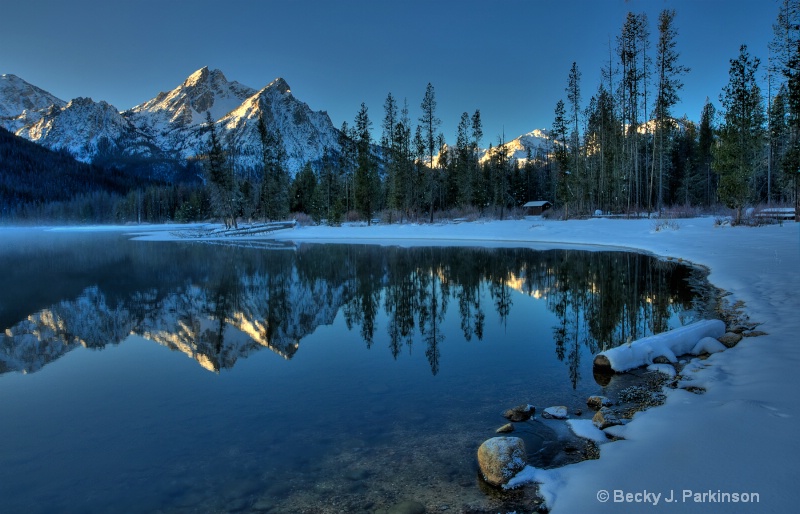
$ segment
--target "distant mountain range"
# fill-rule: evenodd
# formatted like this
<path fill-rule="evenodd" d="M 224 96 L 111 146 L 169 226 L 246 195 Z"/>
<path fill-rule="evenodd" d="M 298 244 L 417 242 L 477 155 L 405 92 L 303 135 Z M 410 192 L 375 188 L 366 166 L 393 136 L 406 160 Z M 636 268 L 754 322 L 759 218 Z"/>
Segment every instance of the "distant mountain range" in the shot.
<path fill-rule="evenodd" d="M 290 170 L 295 173 L 305 162 L 321 160 L 325 147 L 339 149 L 339 133 L 325 112 L 314 112 L 303 102 L 295 98 L 285 80 L 278 78 L 258 91 L 234 81 L 228 81 L 221 71 L 204 67 L 191 75 L 173 90 L 159 93 L 155 98 L 122 112 L 104 101 L 97 102 L 89 98 L 78 98 L 66 102 L 18 77 L 8 74 L 0 76 L 0 125 L 15 134 L 53 150 L 66 150 L 78 160 L 89 163 L 99 161 L 124 164 L 137 161 L 181 161 L 205 152 L 207 143 L 206 112 L 210 113 L 225 144 L 232 148 L 236 166 L 241 170 L 255 167 L 260 156 L 257 121 L 262 114 L 270 130 L 279 129 L 283 137 Z"/>
<path fill-rule="evenodd" d="M 123 111 L 103 101 L 80 97 L 66 102 L 10 73 L 0 76 L 0 126 L 19 136 L 56 151 L 67 151 L 81 162 L 113 165 L 122 168 L 137 166 L 155 170 L 159 178 L 170 180 L 176 164 L 206 152 L 207 144 L 206 113 L 210 113 L 224 144 L 230 149 L 238 172 L 257 169 L 260 158 L 260 145 L 257 127 L 258 118 L 263 115 L 268 128 L 281 130 L 290 171 L 293 175 L 307 162 L 317 163 L 322 157 L 326 147 L 337 153 L 340 145 L 340 134 L 325 111 L 312 111 L 307 104 L 294 97 L 287 82 L 279 77 L 259 91 L 226 78 L 222 72 L 205 67 L 190 75 L 185 81 L 170 91 L 162 92 L 146 102 Z M 506 143 L 516 159 L 524 160 L 530 147 L 535 154 L 546 150 L 548 144 L 546 131 L 536 130 Z"/>

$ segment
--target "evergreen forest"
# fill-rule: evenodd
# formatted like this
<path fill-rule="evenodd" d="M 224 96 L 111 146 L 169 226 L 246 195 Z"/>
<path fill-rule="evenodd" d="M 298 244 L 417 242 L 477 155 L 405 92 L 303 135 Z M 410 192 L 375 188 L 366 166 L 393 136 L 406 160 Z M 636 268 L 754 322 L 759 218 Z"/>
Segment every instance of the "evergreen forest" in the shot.
<path fill-rule="evenodd" d="M 232 228 L 242 221 L 297 219 L 315 223 L 433 221 L 438 218 L 505 217 L 520 215 L 522 205 L 531 200 L 549 200 L 555 207 L 550 215 L 564 219 L 596 215 L 634 216 L 727 211 L 735 223 L 743 221 L 748 206 L 797 206 L 800 171 L 800 0 L 780 1 L 768 58 L 764 63 L 744 45 L 730 58 L 728 83 L 715 99 L 708 97 L 696 120 L 675 117 L 685 76 L 692 71 L 682 64 L 677 11 L 665 8 L 654 21 L 642 13 L 629 12 L 617 34 L 610 39 L 607 63 L 572 64 L 564 81 L 564 97 L 555 104 L 543 147 L 528 149 L 524 159 L 513 155 L 503 133 L 493 138 L 484 134 L 480 109 L 462 112 L 455 135 L 442 134 L 434 85 L 428 84 L 419 106 L 420 117 L 411 120 L 408 99 L 399 100 L 389 93 L 377 117 L 362 103 L 351 124 L 342 123 L 338 147 L 328 149 L 320 161 L 307 163 L 293 175 L 287 169 L 281 134 L 259 119 L 260 169 L 246 174 L 237 170 L 209 114 L 207 119 L 208 145 L 206 153 L 181 164 L 183 181 L 164 182 L 128 172 L 122 167 L 80 164 L 63 152 L 50 152 L 0 129 L 0 219 L 7 222 L 46 221 L 112 223 L 218 220 Z M 590 85 L 581 82 L 581 65 L 602 67 L 602 82 Z"/>

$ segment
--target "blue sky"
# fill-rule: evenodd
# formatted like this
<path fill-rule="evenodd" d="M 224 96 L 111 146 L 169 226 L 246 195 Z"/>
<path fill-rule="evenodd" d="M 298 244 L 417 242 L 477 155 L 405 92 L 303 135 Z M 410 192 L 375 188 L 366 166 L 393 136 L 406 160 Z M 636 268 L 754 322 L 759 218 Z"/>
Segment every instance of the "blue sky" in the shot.
<path fill-rule="evenodd" d="M 362 101 L 366 103 L 376 130 L 383 115 L 383 103 L 389 91 L 401 102 L 406 98 L 415 121 L 427 82 L 434 84 L 445 139 L 453 142 L 460 113 L 481 109 L 484 125 L 484 144 L 495 143 L 504 131 L 507 140 L 533 129 L 550 127 L 556 102 L 565 97 L 568 70 L 574 60 L 581 71 L 583 104 L 596 91 L 602 68 L 628 11 L 647 13 L 655 43 L 658 13 L 665 8 L 677 9 L 678 47 L 682 63 L 691 68 L 674 114 L 697 119 L 707 96 L 717 105 L 720 91 L 727 81 L 729 61 L 744 43 L 766 66 L 767 48 L 778 9 L 777 0 L 512 0 L 406 1 L 356 0 L 273 1 L 141 0 L 30 0 L 2 3 L 3 28 L 0 32 L 0 73 L 12 73 L 66 100 L 79 96 L 108 101 L 122 111 L 179 85 L 189 74 L 204 66 L 222 70 L 228 79 L 259 89 L 277 77 L 285 78 L 296 97 L 308 103 L 313 110 L 326 110 L 336 126 L 352 121 Z"/>

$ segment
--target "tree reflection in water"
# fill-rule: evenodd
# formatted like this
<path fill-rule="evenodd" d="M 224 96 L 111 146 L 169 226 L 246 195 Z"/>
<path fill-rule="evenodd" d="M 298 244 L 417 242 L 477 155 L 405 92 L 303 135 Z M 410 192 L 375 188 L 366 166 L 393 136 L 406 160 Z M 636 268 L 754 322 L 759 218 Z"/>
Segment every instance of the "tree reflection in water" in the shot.
<path fill-rule="evenodd" d="M 66 300 L 30 302 L 30 314 L 0 333 L 0 372 L 36 370 L 78 346 L 100 347 L 121 342 L 131 332 L 192 356 L 205 367 L 216 371 L 233 366 L 238 358 L 265 347 L 291 360 L 305 337 L 321 325 L 330 324 L 341 310 L 348 329 L 357 330 L 367 348 L 373 347 L 379 330 L 384 331 L 389 350 L 395 360 L 417 340 L 425 344 L 425 355 L 434 376 L 440 371 L 445 333 L 443 326 L 451 300 L 457 305 L 463 341 L 483 340 L 488 303 L 504 326 L 514 314 L 514 297 L 524 295 L 542 301 L 558 320 L 552 331 L 556 357 L 567 365 L 573 389 L 580 378 L 581 353 L 594 353 L 649 334 L 664 331 L 677 313 L 681 322 L 691 321 L 704 306 L 704 297 L 687 285 L 704 282 L 702 271 L 635 253 L 506 248 L 424 247 L 408 248 L 355 245 L 304 244 L 292 249 L 270 250 L 196 244 L 142 243 L 119 240 L 113 248 L 100 252 L 70 252 L 55 260 L 45 251 L 41 258 L 50 259 L 53 277 L 72 274 L 76 268 L 84 271 L 83 293 Z M 0 255 L 0 264 L 20 265 L 12 260 L 20 255 Z M 124 263 L 124 280 L 120 280 L 119 264 Z M 14 314 L 0 311 L 0 320 Z"/>

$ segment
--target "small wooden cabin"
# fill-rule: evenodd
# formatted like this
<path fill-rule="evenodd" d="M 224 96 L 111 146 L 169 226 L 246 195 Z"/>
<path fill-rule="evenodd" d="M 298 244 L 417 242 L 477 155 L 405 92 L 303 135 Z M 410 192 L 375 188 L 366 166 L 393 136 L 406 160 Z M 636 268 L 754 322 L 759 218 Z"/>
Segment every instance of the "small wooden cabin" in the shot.
<path fill-rule="evenodd" d="M 525 211 L 525 216 L 537 216 L 543 214 L 547 210 L 551 208 L 552 206 L 551 202 L 542 200 L 537 201 L 530 201 L 524 204 L 523 207 Z"/>

